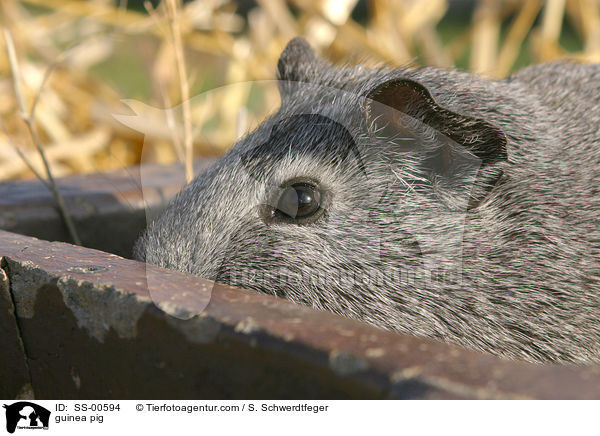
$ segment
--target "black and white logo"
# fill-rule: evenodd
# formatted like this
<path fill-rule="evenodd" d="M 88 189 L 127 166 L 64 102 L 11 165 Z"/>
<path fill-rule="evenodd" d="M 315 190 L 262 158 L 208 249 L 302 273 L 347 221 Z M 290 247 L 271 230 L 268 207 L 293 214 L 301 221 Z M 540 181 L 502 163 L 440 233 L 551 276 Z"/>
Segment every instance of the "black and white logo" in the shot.
<path fill-rule="evenodd" d="M 16 429 L 48 429 L 50 416 L 51 412 L 45 408 L 34 403 L 25 401 L 21 401 L 8 405 L 4 405 L 6 417 L 6 430 L 10 433 L 14 433 Z"/>

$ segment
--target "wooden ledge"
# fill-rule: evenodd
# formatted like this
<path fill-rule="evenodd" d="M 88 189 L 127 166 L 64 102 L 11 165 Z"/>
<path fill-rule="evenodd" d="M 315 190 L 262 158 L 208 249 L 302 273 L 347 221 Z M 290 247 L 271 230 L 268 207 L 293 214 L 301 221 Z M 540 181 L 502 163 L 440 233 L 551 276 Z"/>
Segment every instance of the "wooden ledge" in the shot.
<path fill-rule="evenodd" d="M 483 398 L 600 399 L 600 368 L 541 365 L 509 361 L 448 345 L 384 331 L 348 319 L 303 307 L 275 297 L 234 288 L 94 250 L 0 231 L 0 253 L 3 275 L 0 271 L 1 350 L 0 395 L 6 398 L 34 396 L 39 399 L 244 398 Z M 171 315 L 165 312 L 154 303 L 158 299 Z M 151 277 L 151 289 L 149 293 L 147 277 Z M 198 315 L 193 311 L 205 307 Z"/>

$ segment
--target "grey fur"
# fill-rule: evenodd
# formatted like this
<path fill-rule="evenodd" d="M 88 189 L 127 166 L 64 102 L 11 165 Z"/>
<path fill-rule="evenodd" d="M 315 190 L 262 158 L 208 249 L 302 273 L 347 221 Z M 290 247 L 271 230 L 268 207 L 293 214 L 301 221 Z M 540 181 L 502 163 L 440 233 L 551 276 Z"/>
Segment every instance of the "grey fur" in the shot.
<path fill-rule="evenodd" d="M 461 72 L 431 68 L 371 69 L 359 66 L 335 67 L 317 57 L 302 39 L 292 40 L 278 62 L 283 104 L 276 114 L 239 142 L 227 155 L 184 189 L 138 242 L 135 256 L 158 265 L 285 297 L 293 301 L 352 317 L 383 328 L 433 338 L 507 357 L 539 362 L 600 362 L 600 66 L 560 62 L 532 66 L 504 80 L 492 81 Z M 363 99 L 384 84 L 400 79 L 410 80 L 426 89 L 436 102 L 435 111 L 446 111 L 450 130 L 458 130 L 470 123 L 486 131 L 452 137 L 474 154 L 484 148 L 506 146 L 505 155 L 487 162 L 483 153 L 473 180 L 459 165 L 447 184 L 442 177 L 424 178 L 423 162 L 439 145 L 435 136 L 419 133 L 419 148 L 398 149 L 400 139 L 383 135 L 381 120 L 369 115 L 370 102 Z M 325 214 L 313 224 L 265 224 L 258 205 L 269 203 L 273 190 L 292 177 L 316 179 L 327 193 Z M 376 283 L 345 279 L 372 277 L 393 267 L 408 272 L 422 268 L 426 250 L 443 254 L 431 258 L 459 275 L 437 280 L 386 280 Z M 429 123 L 421 111 L 410 115 Z M 459 228 L 462 241 L 444 235 L 455 234 Z M 327 118 L 337 121 L 331 125 L 319 122 Z M 317 113 L 323 117 L 293 116 Z"/>

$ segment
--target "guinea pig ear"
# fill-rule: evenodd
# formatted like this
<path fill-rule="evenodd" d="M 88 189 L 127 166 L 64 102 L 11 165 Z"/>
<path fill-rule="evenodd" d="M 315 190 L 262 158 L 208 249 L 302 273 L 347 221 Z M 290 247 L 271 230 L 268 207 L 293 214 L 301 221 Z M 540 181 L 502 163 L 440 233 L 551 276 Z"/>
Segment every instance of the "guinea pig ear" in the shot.
<path fill-rule="evenodd" d="M 280 56 L 278 63 L 278 78 L 280 81 L 301 82 L 309 82 L 318 77 L 318 72 L 320 69 L 331 65 L 330 63 L 318 56 L 308 43 L 301 37 L 296 37 L 290 40 Z"/>
<path fill-rule="evenodd" d="M 369 119 L 385 132 L 392 134 L 406 130 L 406 126 L 402 118 L 398 116 L 398 112 L 402 113 L 425 124 L 464 147 L 482 161 L 481 165 L 484 166 L 507 160 L 507 139 L 504 133 L 498 128 L 483 120 L 459 114 L 442 107 L 435 101 L 426 87 L 415 81 L 408 79 L 393 79 L 378 86 L 367 94 L 365 110 Z"/>
<path fill-rule="evenodd" d="M 438 190 L 440 197 L 448 199 L 452 198 L 451 191 L 460 196 L 468 195 L 468 208 L 477 207 L 499 180 L 503 173 L 502 166 L 496 164 L 507 160 L 507 139 L 504 133 L 498 128 L 484 120 L 459 114 L 440 106 L 423 84 L 407 79 L 396 79 L 381 84 L 367 94 L 365 108 L 368 121 L 374 123 L 380 135 L 392 138 L 419 137 L 417 131 L 421 131 L 423 126 L 415 125 L 415 120 L 441 134 L 438 140 L 413 143 L 414 150 L 424 153 L 427 157 L 421 161 L 421 169 L 433 188 Z M 479 161 L 474 180 L 466 174 L 460 162 L 464 162 L 465 152 L 475 156 Z M 448 137 L 451 141 L 443 140 Z"/>

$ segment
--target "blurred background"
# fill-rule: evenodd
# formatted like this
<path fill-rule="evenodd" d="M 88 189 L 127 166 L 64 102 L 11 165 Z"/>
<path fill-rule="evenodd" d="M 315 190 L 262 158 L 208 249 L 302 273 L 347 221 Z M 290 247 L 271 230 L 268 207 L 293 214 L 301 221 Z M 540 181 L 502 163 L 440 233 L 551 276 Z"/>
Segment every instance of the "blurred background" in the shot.
<path fill-rule="evenodd" d="M 249 81 L 274 79 L 278 56 L 288 40 L 302 34 L 320 54 L 335 62 L 365 62 L 370 64 L 409 65 L 428 65 L 469 70 L 492 78 L 501 78 L 529 64 L 567 57 L 584 62 L 600 62 L 600 0 L 335 0 L 241 0 L 235 1 L 221 0 L 1 0 L 0 5 L 0 125 L 0 180 L 48 177 L 42 155 L 55 177 L 110 170 L 137 164 L 145 153 L 144 161 L 167 163 L 203 156 L 216 156 L 225 152 L 237 138 L 278 107 L 279 99 L 275 87 L 224 86 Z M 133 129 L 115 119 L 114 114 L 141 113 Z M 172 111 L 161 111 L 160 123 L 142 105 L 154 108 L 178 108 Z"/>

